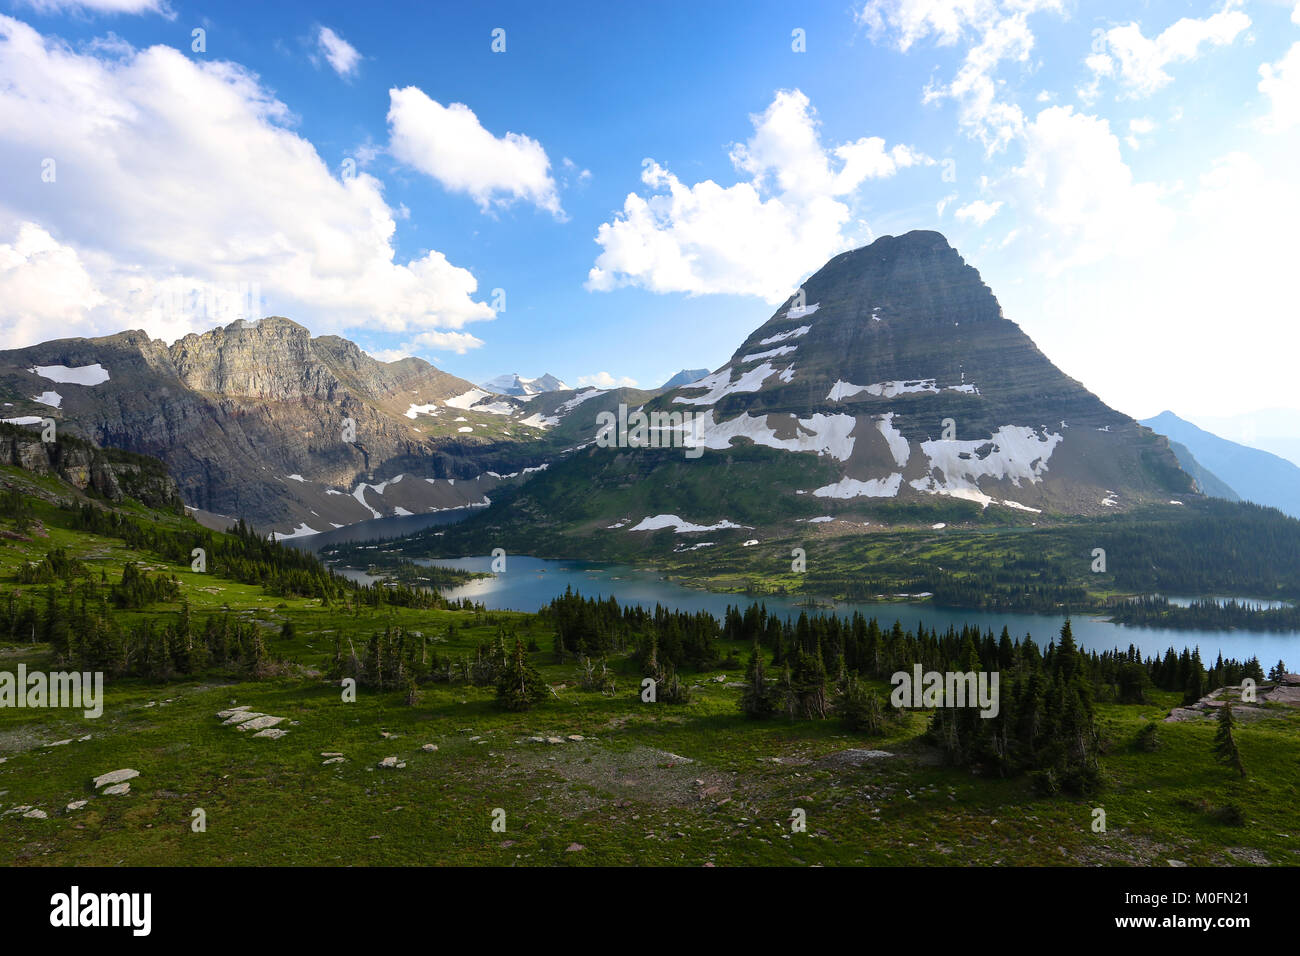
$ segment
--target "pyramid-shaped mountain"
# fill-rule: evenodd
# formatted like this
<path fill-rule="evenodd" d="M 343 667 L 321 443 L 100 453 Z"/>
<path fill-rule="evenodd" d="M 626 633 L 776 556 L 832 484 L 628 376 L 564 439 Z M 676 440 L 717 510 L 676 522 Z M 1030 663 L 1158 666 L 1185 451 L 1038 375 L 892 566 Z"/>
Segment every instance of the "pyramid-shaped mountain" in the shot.
<path fill-rule="evenodd" d="M 631 447 L 632 420 L 617 447 L 608 447 L 614 431 L 591 408 L 587 441 L 496 508 L 486 510 L 444 539 L 468 547 L 489 541 L 556 554 L 623 555 L 657 531 L 672 527 L 673 549 L 694 547 L 686 542 L 793 532 L 809 523 L 843 519 L 858 529 L 977 516 L 1013 523 L 1114 514 L 1144 505 L 1168 506 L 1198 492 L 1164 439 L 1109 406 L 1054 366 L 1002 309 L 979 275 L 937 232 L 919 231 L 880 240 L 832 259 L 741 343 L 727 364 L 707 376 L 662 393 L 642 406 L 657 441 Z M 663 447 L 671 437 L 696 447 Z"/>
<path fill-rule="evenodd" d="M 744 440 L 768 447 L 815 454 L 836 464 L 839 480 L 804 491 L 816 497 L 843 499 L 945 495 L 1013 508 L 1092 515 L 1191 490 L 1167 445 L 1057 369 L 1014 322 L 1010 321 L 976 271 L 937 232 L 919 231 L 880 240 L 832 259 L 738 347 L 729 363 L 710 376 L 665 396 L 655 407 L 692 411 L 703 417 L 697 427 L 706 449 L 723 452 Z"/>

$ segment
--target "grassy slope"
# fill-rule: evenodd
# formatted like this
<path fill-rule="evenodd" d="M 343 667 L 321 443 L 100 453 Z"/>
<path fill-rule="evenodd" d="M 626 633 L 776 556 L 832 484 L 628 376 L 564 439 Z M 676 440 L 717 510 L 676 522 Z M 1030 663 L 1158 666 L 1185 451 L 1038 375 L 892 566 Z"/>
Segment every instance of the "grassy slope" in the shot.
<path fill-rule="evenodd" d="M 848 735 L 835 721 L 750 723 L 736 713 L 737 689 L 707 682 L 685 708 L 642 704 L 633 692 L 635 674 L 621 674 L 616 698 L 577 689 L 574 665 L 554 666 L 543 652 L 533 656 L 559 697 L 522 716 L 499 712 L 488 689 L 434 684 L 409 708 L 400 695 L 361 691 L 358 703 L 343 704 L 338 689 L 311 675 L 244 684 L 215 679 L 159 685 L 127 679 L 110 685 L 104 717 L 91 721 L 69 711 L 0 710 L 0 809 L 28 803 L 49 812 L 49 820 L 0 817 L 0 863 L 123 864 L 704 864 L 886 864 L 1154 862 L 1299 864 L 1300 713 L 1287 711 L 1239 727 L 1238 738 L 1251 777 L 1243 783 L 1210 759 L 1213 724 L 1160 724 L 1161 750 L 1140 754 L 1126 744 L 1144 721 L 1178 702 L 1169 694 L 1148 706 L 1101 706 L 1102 727 L 1112 746 L 1103 764 L 1111 786 L 1093 801 L 1038 796 L 1024 780 L 986 779 L 935 764 L 920 714 L 889 738 Z M 271 598 L 259 588 L 175 569 L 197 617 L 228 602 L 274 623 L 294 621 L 295 639 L 269 638 L 271 653 L 312 668 L 325 663 L 336 631 L 360 639 L 390 619 L 438 636 L 455 620 L 456 642 L 438 650 L 466 651 L 495 634 L 495 619 L 510 618 L 549 648 L 549 632 L 529 615 L 393 609 L 354 618 L 305 600 Z M 113 578 L 126 560 L 159 561 L 58 527 L 57 512 L 37 504 L 51 537 L 0 545 L 0 597 L 12 586 L 17 563 L 60 543 Z M 223 726 L 214 714 L 234 702 L 296 721 L 282 740 L 256 739 Z M 127 797 L 96 796 L 90 777 L 125 766 L 141 771 Z M 41 665 L 46 651 L 39 644 L 0 648 L 0 669 Z M 854 769 L 828 757 L 849 747 L 879 748 L 898 755 Z M 1213 809 L 1231 803 L 1243 810 L 1244 826 L 1218 824 Z M 808 833 L 792 835 L 786 822 L 794 806 L 808 811 Z M 572 734 L 588 739 L 556 745 L 532 743 L 528 737 Z M 1107 833 L 1091 832 L 1093 806 L 1107 809 Z M 506 809 L 507 833 L 491 832 L 491 810 Z M 207 833 L 190 831 L 191 810 L 207 811 Z M 388 754 L 408 762 L 403 770 L 375 769 Z M 323 767 L 325 751 L 342 751 L 347 762 Z M 66 802 L 89 799 L 83 810 L 64 812 Z"/>

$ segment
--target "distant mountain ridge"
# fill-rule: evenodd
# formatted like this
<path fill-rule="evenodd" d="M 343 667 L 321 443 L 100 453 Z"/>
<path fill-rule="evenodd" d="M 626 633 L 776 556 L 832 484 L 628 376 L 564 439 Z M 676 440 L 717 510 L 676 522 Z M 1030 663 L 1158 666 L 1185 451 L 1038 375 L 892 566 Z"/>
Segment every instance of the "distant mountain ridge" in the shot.
<path fill-rule="evenodd" d="M 57 418 L 60 434 L 82 435 L 96 444 L 155 456 L 166 463 L 185 501 L 211 524 L 225 524 L 240 516 L 267 530 L 305 534 L 381 516 L 489 503 L 486 493 L 504 476 L 538 464 L 536 441 L 543 429 L 524 421 L 525 405 L 490 393 L 414 357 L 388 363 L 373 359 L 352 342 L 336 336 L 315 336 L 288 318 L 272 316 L 256 322 L 240 321 L 167 344 L 136 330 L 94 339 L 64 339 L 0 353 L 0 393 L 8 420 L 30 426 L 45 416 Z"/>
<path fill-rule="evenodd" d="M 680 386 L 687 385 L 700 380 L 709 374 L 709 369 L 701 369 L 689 370 L 683 369 L 674 375 L 664 383 L 660 388 L 665 390 L 674 388 Z"/>
<path fill-rule="evenodd" d="M 501 375 L 482 383 L 481 387 L 493 393 L 520 397 L 531 396 L 547 392 L 571 390 L 569 386 L 554 376 L 548 373 L 534 379 L 524 379 L 517 372 Z"/>
<path fill-rule="evenodd" d="M 1268 452 L 1229 441 L 1202 429 L 1169 411 L 1165 411 L 1154 417 L 1144 420 L 1144 425 L 1186 447 L 1200 464 L 1242 498 L 1259 504 L 1271 506 L 1295 517 L 1300 517 L 1300 467 L 1285 459 Z"/>

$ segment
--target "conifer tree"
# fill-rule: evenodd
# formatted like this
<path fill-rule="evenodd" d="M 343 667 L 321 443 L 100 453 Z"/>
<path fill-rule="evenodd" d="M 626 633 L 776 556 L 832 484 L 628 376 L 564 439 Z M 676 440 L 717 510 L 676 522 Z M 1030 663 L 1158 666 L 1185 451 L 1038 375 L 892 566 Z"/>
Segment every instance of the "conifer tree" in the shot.
<path fill-rule="evenodd" d="M 546 697 L 547 691 L 546 685 L 538 672 L 527 659 L 522 642 L 516 637 L 514 649 L 500 675 L 496 688 L 498 704 L 507 710 L 516 711 L 527 710 Z"/>
<path fill-rule="evenodd" d="M 1218 724 L 1214 744 L 1214 752 L 1218 761 L 1235 769 L 1244 778 L 1246 774 L 1233 732 L 1235 723 L 1230 702 L 1225 704 L 1219 709 Z"/>
<path fill-rule="evenodd" d="M 837 703 L 837 710 L 847 729 L 872 735 L 878 735 L 883 733 L 886 715 L 884 706 L 878 694 L 864 684 L 856 674 L 851 674 L 845 680 L 842 692 Z"/>
<path fill-rule="evenodd" d="M 752 648 L 747 670 L 746 685 L 741 695 L 740 706 L 743 713 L 751 719 L 761 719 L 771 716 L 776 709 L 773 697 L 773 689 L 767 681 L 762 652 L 756 639 Z"/>

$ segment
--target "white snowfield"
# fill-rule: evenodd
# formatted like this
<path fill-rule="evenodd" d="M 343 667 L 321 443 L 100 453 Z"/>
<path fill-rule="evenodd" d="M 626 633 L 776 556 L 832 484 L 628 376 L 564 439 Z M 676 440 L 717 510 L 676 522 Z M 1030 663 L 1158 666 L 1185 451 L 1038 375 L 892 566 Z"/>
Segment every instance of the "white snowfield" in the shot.
<path fill-rule="evenodd" d="M 20 416 L 22 417 L 6 418 L 0 419 L 0 422 L 21 426 L 39 424 L 44 420 L 37 416 Z"/>
<path fill-rule="evenodd" d="M 920 443 L 921 450 L 927 455 L 929 466 L 925 477 L 911 481 L 910 485 L 918 491 L 949 495 L 979 502 L 985 507 L 995 499 L 979 490 L 978 483 L 980 478 L 1008 479 L 1018 488 L 1024 479 L 1034 484 L 1041 480 L 1052 452 L 1064 438 L 1057 432 L 1040 436 L 1032 427 L 1006 425 L 1000 427 L 989 439 L 966 441 L 930 440 Z M 941 472 L 941 480 L 934 477 L 935 471 Z M 982 449 L 988 449 L 982 458 L 979 453 Z"/>
<path fill-rule="evenodd" d="M 674 514 L 648 516 L 636 525 L 627 530 L 632 531 L 653 531 L 672 527 L 676 533 L 686 533 L 703 532 L 728 529 L 748 529 L 748 526 L 743 526 L 725 519 L 713 525 L 700 525 L 689 522 Z"/>
<path fill-rule="evenodd" d="M 805 325 L 800 327 L 762 339 L 758 344 L 761 345 L 771 345 L 788 339 L 801 337 L 811 330 L 811 325 Z"/>
<path fill-rule="evenodd" d="M 838 379 L 831 388 L 827 396 L 828 401 L 840 401 L 863 392 L 876 397 L 891 398 L 901 394 L 918 393 L 938 394 L 942 390 L 949 390 L 978 395 L 978 388 L 972 383 L 964 383 L 956 385 L 938 386 L 935 379 L 930 379 L 890 381 L 865 385 L 857 385 Z"/>
<path fill-rule="evenodd" d="M 468 410 L 475 403 L 493 394 L 485 390 L 475 387 L 464 393 L 445 400 L 443 404 L 447 406 L 464 410 Z"/>
<path fill-rule="evenodd" d="M 61 408 L 62 396 L 58 393 L 54 391 L 46 391 L 37 396 L 34 396 L 31 400 L 35 402 L 55 408 Z"/>
<path fill-rule="evenodd" d="M 590 388 L 556 407 L 550 415 L 544 415 L 539 412 L 521 420 L 521 424 L 543 429 L 555 427 L 568 414 L 575 408 L 582 403 L 601 394 L 603 390 L 596 388 Z"/>
<path fill-rule="evenodd" d="M 365 498 L 365 490 L 370 489 L 382 496 L 386 487 L 391 483 L 399 483 L 405 475 L 399 475 L 394 478 L 377 484 L 360 483 L 352 493 L 352 497 L 356 500 L 371 513 L 372 517 L 377 518 L 384 517 L 381 513 L 370 505 Z"/>
<path fill-rule="evenodd" d="M 296 474 L 290 474 L 286 476 L 287 479 L 297 481 L 301 483 L 305 483 L 306 479 L 300 474 L 294 473 Z"/>
<path fill-rule="evenodd" d="M 893 424 L 894 413 L 890 412 L 880 417 L 877 421 L 877 428 L 886 441 L 896 464 L 901 468 L 906 466 L 910 458 L 910 443 Z"/>
<path fill-rule="evenodd" d="M 863 481 L 846 477 L 835 483 L 815 489 L 812 493 L 817 497 L 847 499 L 859 497 L 870 497 L 875 498 L 896 497 L 903 481 L 903 474 L 895 472 L 885 478 L 871 479 Z"/>
<path fill-rule="evenodd" d="M 88 386 L 98 385 L 110 379 L 109 372 L 98 363 L 90 365 L 78 367 L 69 367 L 61 365 L 41 366 L 32 367 L 29 371 L 51 381 L 61 384 L 74 384 Z"/>
<path fill-rule="evenodd" d="M 1000 504 L 1009 508 L 1037 514 L 1041 513 L 1041 509 L 1034 508 L 1005 498 Z"/>
<path fill-rule="evenodd" d="M 819 303 L 815 303 L 811 305 L 800 307 L 793 307 L 787 311 L 784 317 L 794 319 L 803 318 L 816 312 L 819 308 Z"/>
<path fill-rule="evenodd" d="M 777 357 L 797 351 L 797 346 L 782 346 L 755 353 L 749 353 L 742 357 L 741 362 L 746 363 L 763 359 Z"/>
<path fill-rule="evenodd" d="M 806 419 L 797 419 L 796 436 L 788 438 L 778 438 L 774 429 L 768 424 L 773 416 L 767 415 L 753 417 L 747 412 L 730 421 L 715 422 L 712 408 L 695 419 L 697 444 L 711 450 L 727 450 L 734 438 L 748 438 L 758 445 L 798 452 L 812 452 L 844 461 L 851 456 L 855 441 L 850 434 L 858 422 L 853 416 L 845 414 L 828 415 L 817 413 Z"/>
<path fill-rule="evenodd" d="M 727 395 L 734 393 L 758 391 L 765 380 L 776 372 L 770 362 L 764 363 L 744 373 L 734 382 L 730 381 L 731 369 L 726 367 L 696 383 L 685 387 L 693 389 L 701 388 L 709 390 L 703 395 L 692 397 L 675 396 L 673 400 L 676 403 L 699 405 L 712 405 Z"/>
<path fill-rule="evenodd" d="M 288 533 L 272 533 L 277 539 L 281 540 L 318 534 L 319 532 L 309 526 L 304 522 L 295 527 L 293 531 Z"/>
<path fill-rule="evenodd" d="M 423 404 L 424 405 L 411 404 L 405 412 L 405 417 L 413 419 L 422 414 L 427 415 L 437 414 L 440 407 L 433 403 Z"/>

